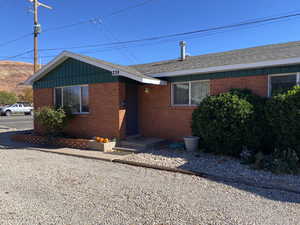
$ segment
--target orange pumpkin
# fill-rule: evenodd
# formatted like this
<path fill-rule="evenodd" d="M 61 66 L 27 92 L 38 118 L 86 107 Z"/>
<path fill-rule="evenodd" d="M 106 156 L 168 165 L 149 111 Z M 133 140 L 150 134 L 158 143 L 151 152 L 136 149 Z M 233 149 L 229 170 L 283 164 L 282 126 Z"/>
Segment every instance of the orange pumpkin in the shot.
<path fill-rule="evenodd" d="M 108 143 L 109 142 L 108 138 L 104 138 L 103 143 Z"/>
<path fill-rule="evenodd" d="M 100 142 L 103 143 L 104 139 L 105 138 L 100 138 Z"/>
<path fill-rule="evenodd" d="M 99 142 L 101 142 L 101 138 L 100 137 L 96 137 L 96 141 Z"/>

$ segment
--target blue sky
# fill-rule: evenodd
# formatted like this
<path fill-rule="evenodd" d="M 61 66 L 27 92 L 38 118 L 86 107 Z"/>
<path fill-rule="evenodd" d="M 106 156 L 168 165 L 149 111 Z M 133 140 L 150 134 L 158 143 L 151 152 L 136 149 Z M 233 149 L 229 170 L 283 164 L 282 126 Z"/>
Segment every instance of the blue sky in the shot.
<path fill-rule="evenodd" d="M 70 46 L 97 44 L 131 40 L 195 30 L 241 22 L 257 18 L 282 15 L 294 12 L 300 12 L 300 2 L 296 0 L 254 0 L 250 1 L 232 0 L 184 0 L 154 0 L 140 7 L 128 10 L 122 13 L 112 16 L 108 16 L 113 12 L 142 2 L 145 0 L 113 0 L 107 1 L 91 0 L 87 1 L 73 0 L 40 0 L 54 7 L 53 11 L 39 7 L 39 18 L 43 30 L 96 17 L 102 17 L 101 22 L 90 22 L 69 28 L 41 33 L 39 40 L 39 48 L 66 48 Z M 193 35 L 182 38 L 187 41 L 187 52 L 192 55 L 196 55 L 261 45 L 300 40 L 300 16 L 295 18 L 274 23 L 255 25 L 215 33 Z M 144 43 L 137 46 L 131 46 L 121 49 L 100 47 L 77 49 L 73 51 L 123 65 L 144 63 L 179 57 L 179 49 L 178 42 L 180 38 L 176 39 Z M 33 14 L 29 12 L 30 4 L 28 0 L 0 0 L 0 44 L 31 32 L 32 26 Z M 0 59 L 4 59 L 8 56 L 13 56 L 33 48 L 32 37 L 28 37 L 16 42 L 0 47 Z M 46 63 L 55 55 L 59 54 L 59 51 L 40 52 L 40 63 Z M 30 53 L 10 60 L 32 62 L 32 53 Z"/>

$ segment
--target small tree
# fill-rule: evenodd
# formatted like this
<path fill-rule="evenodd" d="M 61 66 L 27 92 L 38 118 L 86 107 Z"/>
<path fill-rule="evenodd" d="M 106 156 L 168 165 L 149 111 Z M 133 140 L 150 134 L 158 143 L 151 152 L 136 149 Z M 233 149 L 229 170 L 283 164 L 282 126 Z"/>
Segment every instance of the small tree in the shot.
<path fill-rule="evenodd" d="M 19 95 L 19 100 L 22 101 L 32 103 L 33 101 L 33 92 L 32 88 L 25 88 L 22 93 L 22 94 Z"/>
<path fill-rule="evenodd" d="M 0 105 L 10 105 L 16 103 L 18 99 L 15 93 L 4 91 L 0 91 Z"/>
<path fill-rule="evenodd" d="M 66 125 L 67 119 L 67 115 L 63 109 L 59 108 L 60 109 L 56 109 L 46 106 L 41 108 L 35 113 L 35 118 L 38 123 L 42 125 L 48 135 L 56 135 L 60 133 Z"/>

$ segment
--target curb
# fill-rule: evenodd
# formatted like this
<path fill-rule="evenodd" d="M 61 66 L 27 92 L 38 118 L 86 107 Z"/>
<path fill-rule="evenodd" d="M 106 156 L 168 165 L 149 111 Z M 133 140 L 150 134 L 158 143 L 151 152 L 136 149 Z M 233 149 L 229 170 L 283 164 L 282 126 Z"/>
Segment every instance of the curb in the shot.
<path fill-rule="evenodd" d="M 233 183 L 265 189 L 271 190 L 282 191 L 300 195 L 300 191 L 288 188 L 281 187 L 277 187 L 273 185 L 265 184 L 260 184 L 239 179 L 229 178 L 214 175 L 206 173 L 195 171 L 169 167 L 155 165 L 151 164 L 125 160 L 117 159 L 109 159 L 97 157 L 80 155 L 60 152 L 57 152 L 32 148 L 27 148 L 31 150 L 47 153 L 69 156 L 87 159 L 98 160 L 102 161 L 115 163 L 127 165 L 152 169 L 182 174 L 195 176 L 216 181 L 227 183 Z"/>

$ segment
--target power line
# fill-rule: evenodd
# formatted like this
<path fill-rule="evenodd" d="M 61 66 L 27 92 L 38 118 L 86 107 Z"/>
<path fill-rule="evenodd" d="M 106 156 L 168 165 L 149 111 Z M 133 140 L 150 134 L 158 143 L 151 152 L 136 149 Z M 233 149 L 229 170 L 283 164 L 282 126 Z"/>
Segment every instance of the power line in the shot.
<path fill-rule="evenodd" d="M 147 4 L 156 0 L 147 0 L 145 1 L 135 5 L 124 8 L 111 13 L 103 16 L 103 18 L 117 15 L 118 14 L 120 14 L 126 11 L 136 8 L 138 8 Z"/>
<path fill-rule="evenodd" d="M 107 33 L 112 41 L 120 41 L 106 25 L 103 21 L 95 22 L 95 25 L 100 28 L 100 27 L 103 28 L 104 33 Z M 138 60 L 132 52 L 126 47 L 127 48 L 123 48 L 124 52 L 123 53 L 122 49 L 117 49 L 121 55 L 125 57 L 134 64 L 137 64 Z"/>
<path fill-rule="evenodd" d="M 127 7 L 110 13 L 103 16 L 94 17 L 86 20 L 78 21 L 79 22 L 64 25 L 51 28 L 45 29 L 43 32 L 43 33 L 51 31 L 59 30 L 63 29 L 80 25 L 89 23 L 93 21 L 98 20 L 101 18 L 105 18 L 117 15 L 118 14 L 120 14 L 131 9 L 137 8 L 145 5 L 156 0 L 146 0 L 146 1 L 130 6 Z"/>
<path fill-rule="evenodd" d="M 102 52 L 115 50 L 120 49 L 128 48 L 129 46 L 115 46 L 117 47 L 112 46 L 111 47 L 107 47 L 97 50 L 81 51 L 77 53 L 82 54 L 90 54 Z M 161 40 L 157 42 L 153 43 L 138 43 L 134 45 L 133 45 L 129 47 L 141 47 L 145 46 L 161 44 L 167 42 L 178 41 L 182 39 L 178 38 L 175 38 L 177 39 L 172 38 L 172 39 Z M 300 45 L 295 43 L 291 46 L 287 46 L 283 45 L 276 46 L 276 50 L 280 50 L 285 49 L 299 47 Z M 223 33 L 226 31 L 218 31 L 218 32 L 202 35 L 200 38 L 211 37 L 211 36 L 221 34 L 219 33 Z M 49 58 L 54 57 L 57 55 L 44 55 L 43 58 Z M 193 37 L 184 38 L 188 40 L 189 39 L 199 38 L 200 37 L 196 36 L 191 36 Z M 263 24 L 259 24 L 254 27 L 265 25 Z M 252 53 L 248 54 L 246 55 L 251 55 Z"/>
<path fill-rule="evenodd" d="M 127 48 L 130 46 L 126 45 L 128 46 L 122 45 L 124 46 L 108 46 L 104 48 L 97 50 L 81 51 L 77 53 L 81 54 L 96 53 L 109 51 Z M 151 43 L 136 43 L 129 47 L 140 47 L 152 45 L 155 45 L 167 42 L 178 41 L 182 39 L 178 37 L 179 38 L 173 38 L 162 40 L 157 41 L 159 42 Z M 196 36 L 193 36 L 185 38 L 185 39 L 189 40 L 187 39 L 203 38 L 208 37 L 226 32 L 226 31 L 222 30 L 224 31 L 217 31 L 213 33 L 211 33 L 205 34 L 200 37 Z M 300 44 L 296 44 L 298 45 L 288 46 L 280 46 L 275 48 L 279 50 L 281 49 L 292 48 L 290 47 L 300 46 Z M 45 55 L 40 57 L 44 58 L 49 58 L 57 56 L 55 55 Z M 256 24 L 255 27 L 265 25 L 263 24 Z M 30 57 L 20 57 L 19 58 L 27 59 Z M 62 50 L 60 49 L 50 49 L 53 50 Z M 244 28 L 240 28 L 240 29 L 244 29 L 247 27 L 242 27 Z M 230 30 L 233 31 L 235 30 Z"/>
<path fill-rule="evenodd" d="M 12 40 L 7 41 L 2 43 L 0 43 L 0 47 L 4 46 L 9 44 L 23 39 L 28 37 L 32 35 L 32 33 L 27 33 L 27 34 L 20 36 Z"/>
<path fill-rule="evenodd" d="M 129 46 L 122 45 L 120 46 L 108 46 L 99 50 L 82 51 L 78 53 L 80 54 L 93 53 L 97 53 L 102 52 L 115 50 L 120 49 L 128 48 Z M 182 40 L 179 37 L 177 38 L 172 38 L 164 40 L 159 40 L 159 42 L 153 43 L 134 43 L 133 47 L 146 46 L 159 44 L 167 42 Z M 213 33 L 206 34 L 201 36 L 200 38 L 207 37 L 209 37 L 213 35 L 218 35 L 218 34 L 226 32 L 227 31 L 221 30 L 222 31 L 217 31 Z M 291 48 L 291 47 L 300 46 L 300 44 L 296 45 L 290 46 L 280 46 L 275 49 L 279 49 L 278 50 L 280 49 Z M 49 58 L 57 56 L 55 55 L 45 55 L 47 56 L 42 56 L 42 58 Z M 51 51 L 64 49 L 66 48 L 57 48 L 55 49 L 43 49 L 46 50 L 51 50 Z M 189 37 L 184 39 L 190 39 L 199 38 L 198 36 L 193 36 Z M 255 27 L 264 25 L 266 24 L 255 24 L 254 23 Z M 98 45 L 91 45 L 94 47 L 100 46 Z M 107 45 L 111 43 L 107 43 L 105 44 L 100 44 L 103 45 Z M 26 59 L 29 57 L 19 57 L 22 58 Z M 242 27 L 244 28 L 240 28 L 240 29 L 244 29 L 247 27 Z"/>
<path fill-rule="evenodd" d="M 76 26 L 83 24 L 89 23 L 100 18 L 101 17 L 96 17 L 81 21 L 74 23 L 68 24 L 60 26 L 47 29 L 44 30 L 43 33 L 51 31 L 59 30 L 71 27 Z M 105 18 L 107 17 L 114 16 L 118 14 L 120 14 L 128 10 L 140 7 L 149 3 L 150 2 L 155 1 L 153 0 L 147 0 L 143 2 L 138 4 L 121 9 L 111 13 L 104 16 Z M 7 45 L 25 38 L 32 35 L 32 33 L 28 33 L 30 34 L 26 34 L 12 40 L 7 41 L 2 43 L 0 43 L 0 47 Z"/>
<path fill-rule="evenodd" d="M 186 32 L 171 34 L 167 35 L 157 36 L 147 38 L 139 39 L 124 41 L 106 43 L 102 43 L 89 45 L 83 45 L 67 47 L 41 49 L 41 51 L 53 51 L 67 49 L 72 49 L 89 48 L 102 46 L 106 46 L 123 45 L 142 42 L 153 41 L 169 38 L 179 37 L 196 34 L 202 33 L 206 33 L 214 31 L 224 30 L 234 28 L 264 23 L 276 22 L 281 20 L 290 18 L 300 16 L 300 13 L 293 13 L 295 14 L 291 14 L 282 16 L 266 18 L 259 19 L 255 19 L 252 21 L 248 21 L 222 26 L 213 27 L 204 29 L 197 30 Z"/>
<path fill-rule="evenodd" d="M 238 28 L 240 29 L 244 26 L 254 25 L 259 26 L 264 25 L 269 23 L 278 22 L 285 19 L 291 19 L 294 17 L 300 16 L 300 12 L 286 15 L 274 17 L 267 17 L 256 19 L 250 21 L 246 21 L 234 24 L 203 29 L 187 32 L 172 34 L 140 39 L 125 41 L 106 43 L 102 43 L 90 45 L 84 45 L 68 47 L 56 48 L 41 49 L 40 51 L 55 51 L 65 49 L 74 49 L 87 48 L 98 47 L 102 46 L 107 48 L 103 51 L 118 49 L 127 48 L 129 44 L 134 44 L 135 46 L 142 45 L 147 45 L 142 42 L 153 41 L 160 41 L 160 43 L 167 41 L 174 41 L 183 36 L 190 35 L 195 35 L 203 33 L 208 33 L 207 35 L 213 35 L 221 33 L 226 32 L 226 29 L 234 29 Z M 190 37 L 186 39 L 198 38 L 196 37 Z M 44 58 L 49 57 L 54 57 L 50 55 L 51 56 L 43 56 Z M 216 32 L 212 34 L 208 32 Z M 167 40 L 161 40 L 165 38 Z"/>
<path fill-rule="evenodd" d="M 19 58 L 17 57 L 22 56 L 29 53 L 33 52 L 33 49 L 29 50 L 26 51 L 13 56 L 9 56 L 3 59 L 0 59 L 2 60 L 0 61 L 5 60 L 16 58 Z"/>

